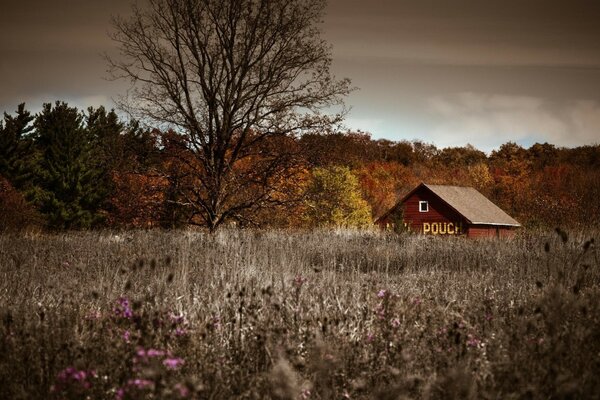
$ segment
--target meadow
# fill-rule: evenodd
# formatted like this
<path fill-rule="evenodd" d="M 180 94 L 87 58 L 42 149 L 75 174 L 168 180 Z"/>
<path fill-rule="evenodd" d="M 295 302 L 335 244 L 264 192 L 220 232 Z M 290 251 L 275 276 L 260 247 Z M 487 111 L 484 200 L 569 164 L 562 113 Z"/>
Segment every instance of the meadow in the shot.
<path fill-rule="evenodd" d="M 525 231 L 512 240 L 470 240 L 463 238 L 437 238 L 368 231 L 264 231 L 223 229 L 214 234 L 190 231 L 77 232 L 62 234 L 0 235 L 0 399 L 229 399 L 545 399 L 600 398 L 600 259 L 595 240 L 599 232 Z"/>

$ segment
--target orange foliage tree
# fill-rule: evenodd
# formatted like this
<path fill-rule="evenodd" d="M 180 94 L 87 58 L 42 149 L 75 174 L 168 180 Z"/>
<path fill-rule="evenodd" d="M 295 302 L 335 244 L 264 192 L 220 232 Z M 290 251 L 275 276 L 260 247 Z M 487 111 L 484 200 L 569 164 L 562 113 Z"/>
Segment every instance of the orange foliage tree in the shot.
<path fill-rule="evenodd" d="M 113 192 L 109 200 L 111 204 L 111 210 L 106 214 L 107 225 L 114 227 L 139 228 L 147 228 L 160 226 L 165 206 L 166 193 L 169 182 L 162 174 L 154 173 L 112 172 Z"/>
<path fill-rule="evenodd" d="M 374 220 L 382 215 L 395 205 L 399 198 L 410 190 L 419 183 L 417 178 L 410 168 L 395 162 L 373 162 L 364 165 L 355 172 L 359 179 L 361 189 L 364 197 L 371 207 Z"/>
<path fill-rule="evenodd" d="M 41 226 L 43 220 L 35 208 L 26 201 L 22 194 L 15 189 L 6 178 L 0 176 L 0 232 L 15 231 L 20 231 L 33 228 L 37 226 Z"/>

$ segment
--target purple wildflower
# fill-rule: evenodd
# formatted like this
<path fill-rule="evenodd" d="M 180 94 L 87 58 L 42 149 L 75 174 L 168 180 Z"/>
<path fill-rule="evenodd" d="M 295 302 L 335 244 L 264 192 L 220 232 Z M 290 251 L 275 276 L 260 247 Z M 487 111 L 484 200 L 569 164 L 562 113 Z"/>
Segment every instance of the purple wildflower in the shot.
<path fill-rule="evenodd" d="M 479 347 L 481 343 L 481 341 L 477 338 L 474 336 L 470 334 L 468 334 L 467 337 L 467 343 L 466 341 L 467 346 L 472 347 Z"/>
<path fill-rule="evenodd" d="M 91 311 L 87 314 L 86 314 L 84 318 L 87 320 L 97 320 L 101 318 L 102 316 L 103 315 L 99 312 L 101 311 L 93 310 L 95 311 Z"/>
<path fill-rule="evenodd" d="M 162 350 L 153 349 L 149 349 L 147 350 L 141 347 L 139 347 L 136 352 L 137 358 L 136 356 L 136 360 L 137 360 L 141 359 L 145 361 L 149 358 L 161 357 L 165 355 L 166 353 Z"/>
<path fill-rule="evenodd" d="M 133 317 L 133 313 L 131 309 L 129 300 L 125 297 L 120 297 L 117 302 L 118 304 L 114 309 L 114 314 L 118 317 L 122 317 L 127 319 L 131 319 Z"/>
<path fill-rule="evenodd" d="M 67 367 L 58 373 L 55 385 L 52 385 L 51 391 L 56 392 L 61 392 L 69 389 L 74 390 L 83 390 L 91 388 L 91 384 L 88 380 L 88 378 L 97 377 L 96 371 L 91 371 L 79 370 L 73 367 Z"/>
<path fill-rule="evenodd" d="M 172 370 L 177 369 L 182 365 L 184 364 L 184 360 L 180 358 L 167 358 L 163 361 L 163 365 Z"/>
<path fill-rule="evenodd" d="M 190 391 L 187 386 L 184 385 L 180 383 L 177 383 L 174 388 L 177 392 L 180 398 L 185 398 L 189 396 L 190 395 Z"/>
<path fill-rule="evenodd" d="M 377 297 L 380 298 L 384 298 L 386 296 L 387 292 L 387 290 L 383 289 L 382 289 L 377 293 Z"/>
<path fill-rule="evenodd" d="M 380 303 L 375 307 L 374 312 L 379 319 L 381 320 L 385 319 L 385 313 L 386 311 L 384 305 Z"/>
<path fill-rule="evenodd" d="M 146 353 L 147 357 L 151 357 L 149 358 L 156 357 L 161 357 L 165 355 L 165 352 L 161 350 L 151 349 L 149 349 Z"/>
<path fill-rule="evenodd" d="M 130 379 L 128 382 L 128 386 L 137 388 L 138 389 L 142 389 L 147 388 L 153 386 L 154 383 L 152 381 L 145 379 L 135 378 L 137 379 Z"/>
<path fill-rule="evenodd" d="M 296 275 L 293 282 L 294 286 L 295 286 L 298 288 L 302 287 L 307 281 L 307 278 L 306 278 L 299 274 L 300 275 Z"/>
<path fill-rule="evenodd" d="M 184 316 L 182 315 L 178 315 L 171 313 L 169 315 L 169 319 L 172 324 L 176 325 L 180 324 L 184 324 L 187 322 Z"/>
<path fill-rule="evenodd" d="M 185 317 L 184 315 L 178 315 L 171 313 L 169 315 L 169 319 L 171 323 L 171 327 L 174 331 L 175 336 L 178 337 L 186 335 L 187 333 L 186 327 L 188 326 L 188 322 Z"/>

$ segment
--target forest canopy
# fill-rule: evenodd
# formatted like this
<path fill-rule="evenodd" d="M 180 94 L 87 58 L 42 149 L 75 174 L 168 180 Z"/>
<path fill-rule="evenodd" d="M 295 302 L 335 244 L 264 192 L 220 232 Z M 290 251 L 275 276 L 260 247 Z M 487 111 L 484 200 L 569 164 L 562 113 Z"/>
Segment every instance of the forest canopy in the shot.
<path fill-rule="evenodd" d="M 245 209 L 236 226 L 263 227 L 361 226 L 386 212 L 405 194 L 421 182 L 470 186 L 476 188 L 527 227 L 581 226 L 600 223 L 600 145 L 566 148 L 539 142 L 526 149 L 510 141 L 488 155 L 472 146 L 438 149 L 435 145 L 421 142 L 378 140 L 363 132 L 344 132 L 268 138 L 262 145 L 294 157 L 293 167 L 282 170 L 271 182 L 275 201 L 266 209 Z M 179 189 L 189 178 L 189 151 L 177 143 L 182 138 L 173 132 L 142 128 L 136 123 L 124 123 L 115 112 L 102 107 L 79 110 L 61 101 L 44 105 L 41 112 L 33 116 L 22 103 L 13 115 L 5 113 L 0 125 L 0 212 L 3 230 L 37 226 L 57 230 L 65 229 L 182 227 L 191 223 L 202 225 L 204 221 L 194 213 Z M 260 157 L 248 157 L 239 168 L 248 171 L 265 160 Z"/>

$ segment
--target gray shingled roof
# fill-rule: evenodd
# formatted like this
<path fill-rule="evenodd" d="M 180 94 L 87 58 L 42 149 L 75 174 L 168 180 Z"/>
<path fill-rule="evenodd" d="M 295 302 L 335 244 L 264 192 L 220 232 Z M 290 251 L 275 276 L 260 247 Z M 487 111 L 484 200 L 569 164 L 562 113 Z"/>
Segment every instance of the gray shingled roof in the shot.
<path fill-rule="evenodd" d="M 475 189 L 471 187 L 450 186 L 442 185 L 433 185 L 423 184 L 473 224 L 484 224 L 514 226 L 521 226 L 518 222 L 511 217 Z"/>

